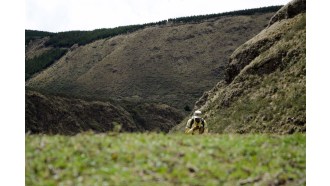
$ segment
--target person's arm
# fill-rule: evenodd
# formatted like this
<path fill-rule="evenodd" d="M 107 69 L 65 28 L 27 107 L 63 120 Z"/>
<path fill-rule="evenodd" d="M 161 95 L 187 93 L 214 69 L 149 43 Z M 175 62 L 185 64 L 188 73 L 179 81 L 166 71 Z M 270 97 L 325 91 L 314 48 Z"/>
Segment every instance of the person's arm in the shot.
<path fill-rule="evenodd" d="M 185 132 L 187 134 L 191 134 L 194 130 L 196 126 L 190 127 L 192 128 L 189 128 L 190 126 L 191 119 L 189 119 L 186 125 Z"/>
<path fill-rule="evenodd" d="M 184 133 L 188 134 L 192 134 L 193 132 L 196 128 L 196 126 L 192 127 L 191 129 L 187 128 L 186 127 L 186 132 Z"/>

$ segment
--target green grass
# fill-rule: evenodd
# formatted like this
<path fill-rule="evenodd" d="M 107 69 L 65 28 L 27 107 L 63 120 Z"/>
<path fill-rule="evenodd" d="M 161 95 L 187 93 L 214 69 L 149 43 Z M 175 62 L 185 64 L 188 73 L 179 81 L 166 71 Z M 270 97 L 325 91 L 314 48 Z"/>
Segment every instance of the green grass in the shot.
<path fill-rule="evenodd" d="M 120 134 L 113 133 L 101 134 L 84 133 L 74 136 L 66 136 L 26 135 L 26 163 L 25 167 L 26 177 L 26 185 L 238 185 L 258 183 L 264 185 L 279 183 L 285 184 L 304 185 L 306 174 L 306 134 L 282 135 L 215 135 L 195 136 L 179 134 L 166 135 L 153 133 L 147 134 L 141 134 L 137 133 L 131 134 L 124 133 Z"/>

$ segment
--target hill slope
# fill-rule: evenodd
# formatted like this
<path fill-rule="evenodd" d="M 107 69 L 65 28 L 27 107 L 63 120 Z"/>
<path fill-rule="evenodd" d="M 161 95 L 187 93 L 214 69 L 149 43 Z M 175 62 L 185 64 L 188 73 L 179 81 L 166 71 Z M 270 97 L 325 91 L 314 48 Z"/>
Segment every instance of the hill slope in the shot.
<path fill-rule="evenodd" d="M 268 13 L 258 13 L 253 15 L 229 16 L 218 18 L 208 19 L 200 23 L 172 24 L 150 27 L 132 33 L 99 40 L 82 46 L 75 45 L 61 58 L 51 66 L 26 82 L 27 87 L 40 91 L 56 94 L 60 93 L 71 96 L 107 100 L 111 98 L 117 98 L 136 101 L 164 103 L 182 110 L 186 106 L 192 107 L 195 100 L 199 98 L 205 90 L 210 89 L 215 83 L 224 78 L 224 69 L 228 62 L 229 55 L 240 45 L 263 29 L 274 12 Z"/>
<path fill-rule="evenodd" d="M 33 134 L 37 133 L 52 134 L 63 134 L 70 135 L 85 131 L 104 132 L 110 131 L 133 132 L 153 131 L 162 132 L 160 131 L 167 132 L 180 121 L 183 117 L 178 111 L 164 104 L 141 104 L 135 107 L 132 103 L 125 108 L 120 107 L 117 103 L 112 102 L 88 101 L 64 97 L 45 95 L 32 91 L 27 91 L 25 99 L 25 131 Z M 151 110 L 153 112 L 145 112 Z"/>
<path fill-rule="evenodd" d="M 236 49 L 230 58 L 230 63 L 226 70 L 227 74 L 225 80 L 218 83 L 214 88 L 207 92 L 196 102 L 195 109 L 200 109 L 205 113 L 205 117 L 209 123 L 211 131 L 216 132 L 231 132 L 242 133 L 255 132 L 282 133 L 305 132 L 306 128 L 306 34 L 306 1 L 302 0 L 294 0 L 277 12 L 269 22 L 269 26 L 257 35 Z M 172 130 L 174 131 L 183 130 L 186 120 Z"/>

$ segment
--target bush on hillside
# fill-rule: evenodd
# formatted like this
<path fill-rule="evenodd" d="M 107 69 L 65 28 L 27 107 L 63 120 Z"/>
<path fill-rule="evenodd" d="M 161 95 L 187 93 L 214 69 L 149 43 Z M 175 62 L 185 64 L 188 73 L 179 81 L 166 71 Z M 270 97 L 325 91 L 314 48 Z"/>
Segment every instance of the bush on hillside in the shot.
<path fill-rule="evenodd" d="M 269 6 L 271 7 L 266 7 L 250 9 L 241 10 L 228 12 L 220 13 L 216 14 L 212 14 L 196 16 L 191 16 L 176 18 L 167 20 L 170 22 L 177 23 L 201 22 L 208 19 L 220 17 L 225 16 L 231 16 L 248 15 L 252 15 L 258 13 L 265 13 L 278 11 L 282 6 Z"/>
<path fill-rule="evenodd" d="M 32 40 L 39 38 L 50 36 L 54 35 L 54 33 L 42 31 L 30 30 L 25 30 L 25 45 L 26 45 Z"/>
<path fill-rule="evenodd" d="M 166 21 L 160 21 L 160 22 L 144 24 L 142 25 L 136 25 L 122 26 L 114 28 L 107 29 L 103 28 L 104 29 L 98 29 L 91 31 L 75 31 L 61 32 L 56 34 L 52 36 L 48 42 L 47 41 L 46 46 L 65 47 L 70 47 L 75 44 L 84 45 L 92 42 L 99 39 L 105 39 L 103 38 L 113 37 L 122 34 L 130 33 L 144 28 L 148 26 L 161 25 L 166 23 Z"/>
<path fill-rule="evenodd" d="M 92 31 L 71 31 L 55 33 L 45 32 L 38 31 L 26 30 L 26 42 L 34 38 L 39 37 L 46 36 L 50 36 L 50 41 L 46 42 L 46 46 L 61 47 L 70 47 L 75 44 L 84 45 L 92 42 L 96 40 L 105 38 L 112 37 L 122 34 L 130 33 L 150 26 L 163 25 L 167 24 L 167 22 L 176 23 L 183 23 L 200 22 L 208 19 L 226 16 L 248 15 L 252 15 L 257 13 L 261 13 L 274 12 L 280 9 L 283 6 L 269 6 L 271 7 L 266 7 L 250 9 L 221 13 L 196 16 L 192 16 L 176 18 L 155 22 L 145 24 L 135 25 L 122 26 L 114 28 L 105 29 L 105 28 L 101 29 L 97 29 Z"/>
<path fill-rule="evenodd" d="M 68 51 L 65 49 L 55 48 L 56 49 L 51 49 L 51 50 L 46 52 L 41 55 L 29 60 L 25 61 L 25 79 L 29 79 L 32 75 L 48 67 L 65 54 Z"/>

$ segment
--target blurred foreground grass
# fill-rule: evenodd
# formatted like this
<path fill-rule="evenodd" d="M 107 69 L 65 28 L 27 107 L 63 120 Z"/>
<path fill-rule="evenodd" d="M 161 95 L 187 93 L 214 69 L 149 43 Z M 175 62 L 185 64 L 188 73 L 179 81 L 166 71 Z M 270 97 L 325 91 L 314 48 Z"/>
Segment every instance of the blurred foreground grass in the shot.
<path fill-rule="evenodd" d="M 47 185 L 251 185 L 255 184 L 266 185 L 305 185 L 306 169 L 306 134 L 283 135 L 250 134 L 246 135 L 221 135 L 189 136 L 181 134 L 159 134 L 151 133 L 117 134 L 113 133 L 101 134 L 84 133 L 74 136 L 66 136 L 26 135 L 25 157 L 26 157 L 25 174 L 26 186 Z"/>

